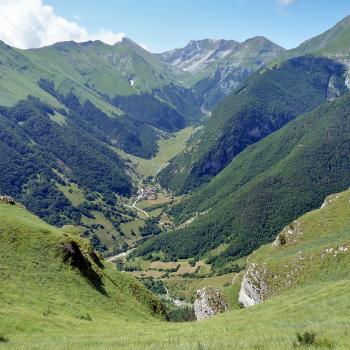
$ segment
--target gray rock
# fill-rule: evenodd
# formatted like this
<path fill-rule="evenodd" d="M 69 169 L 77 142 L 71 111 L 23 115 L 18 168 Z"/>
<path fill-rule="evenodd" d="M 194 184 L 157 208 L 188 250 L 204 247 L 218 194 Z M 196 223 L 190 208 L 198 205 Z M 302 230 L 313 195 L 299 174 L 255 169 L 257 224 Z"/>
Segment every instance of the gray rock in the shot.
<path fill-rule="evenodd" d="M 7 204 L 14 205 L 17 203 L 15 201 L 12 197 L 8 196 L 0 196 L 0 202 Z"/>
<path fill-rule="evenodd" d="M 197 320 L 202 320 L 217 314 L 222 313 L 228 311 L 228 304 L 220 290 L 216 288 L 207 288 L 207 287 L 197 291 L 197 298 L 194 303 L 194 309 Z"/>
<path fill-rule="evenodd" d="M 255 264 L 252 264 L 248 269 L 243 278 L 239 295 L 239 304 L 244 307 L 249 307 L 261 303 L 265 298 L 267 294 L 268 290 L 267 285 L 258 271 Z"/>
<path fill-rule="evenodd" d="M 276 246 L 276 247 L 280 246 L 289 245 L 297 241 L 298 239 L 303 233 L 301 229 L 301 224 L 297 221 L 292 221 L 294 222 L 290 224 L 283 229 L 277 236 L 275 240 L 272 244 L 272 246 Z"/>

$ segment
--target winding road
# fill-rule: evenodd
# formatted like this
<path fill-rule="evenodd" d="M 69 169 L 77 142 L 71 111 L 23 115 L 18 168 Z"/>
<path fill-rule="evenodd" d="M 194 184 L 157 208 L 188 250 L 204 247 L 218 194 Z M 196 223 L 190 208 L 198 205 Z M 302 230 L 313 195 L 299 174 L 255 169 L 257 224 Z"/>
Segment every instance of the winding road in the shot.
<path fill-rule="evenodd" d="M 106 258 L 106 262 L 113 262 L 118 259 L 120 258 L 124 258 L 128 256 L 135 248 L 133 248 L 125 252 L 123 252 L 117 255 L 110 257 L 107 259 Z"/>
<path fill-rule="evenodd" d="M 136 209 L 138 211 L 142 213 L 148 218 L 150 217 L 148 213 L 142 209 L 136 206 L 137 203 L 143 198 L 144 190 L 143 188 L 140 188 L 141 193 L 140 193 L 132 205 L 133 206 L 127 205 L 125 203 L 125 206 L 132 209 Z"/>

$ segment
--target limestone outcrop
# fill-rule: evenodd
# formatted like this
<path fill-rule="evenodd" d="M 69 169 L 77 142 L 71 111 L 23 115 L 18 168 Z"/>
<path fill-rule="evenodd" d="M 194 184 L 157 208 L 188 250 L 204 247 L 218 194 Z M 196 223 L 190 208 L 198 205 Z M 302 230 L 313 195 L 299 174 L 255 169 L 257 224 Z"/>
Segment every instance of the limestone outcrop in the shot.
<path fill-rule="evenodd" d="M 0 196 L 0 203 L 10 204 L 11 205 L 15 205 L 16 203 L 16 201 L 14 200 L 15 199 L 9 196 Z"/>
<path fill-rule="evenodd" d="M 303 233 L 301 229 L 301 224 L 297 221 L 292 221 L 294 222 L 290 224 L 283 229 L 277 236 L 275 240 L 272 244 L 274 246 L 282 246 L 291 244 L 295 242 Z"/>
<path fill-rule="evenodd" d="M 242 281 L 239 296 L 239 304 L 243 307 L 249 307 L 260 303 L 267 298 L 268 293 L 268 289 L 267 285 L 264 281 L 263 277 L 263 273 L 262 273 L 257 269 L 255 264 L 251 264 L 245 274 Z"/>
<path fill-rule="evenodd" d="M 220 290 L 216 288 L 207 288 L 207 287 L 197 291 L 197 298 L 194 303 L 194 309 L 195 315 L 197 320 L 202 320 L 217 314 L 222 313 L 228 311 L 228 304 L 225 298 Z"/>

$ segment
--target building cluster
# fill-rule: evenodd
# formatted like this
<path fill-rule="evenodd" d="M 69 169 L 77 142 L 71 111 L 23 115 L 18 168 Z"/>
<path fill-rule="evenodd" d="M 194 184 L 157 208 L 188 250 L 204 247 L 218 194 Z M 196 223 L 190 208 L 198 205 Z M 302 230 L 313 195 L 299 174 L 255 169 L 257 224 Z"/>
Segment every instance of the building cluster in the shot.
<path fill-rule="evenodd" d="M 157 193 L 158 191 L 156 187 L 150 187 L 148 188 L 143 188 L 138 191 L 138 196 L 143 199 L 148 200 L 153 200 L 157 199 Z"/>

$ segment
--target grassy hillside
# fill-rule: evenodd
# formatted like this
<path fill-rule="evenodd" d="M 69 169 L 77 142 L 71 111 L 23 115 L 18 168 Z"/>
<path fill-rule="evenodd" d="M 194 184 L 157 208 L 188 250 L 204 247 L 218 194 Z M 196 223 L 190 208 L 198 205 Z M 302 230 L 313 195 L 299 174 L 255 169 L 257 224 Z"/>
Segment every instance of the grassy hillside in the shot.
<path fill-rule="evenodd" d="M 1 222 L 1 240 L 6 244 L 1 246 L 1 277 L 7 284 L 1 289 L 0 328 L 2 334 L 0 348 L 14 350 L 49 349 L 150 349 L 208 350 L 237 348 L 244 350 L 258 349 L 263 350 L 316 349 L 348 349 L 350 306 L 349 301 L 350 285 L 349 278 L 350 220 L 350 191 L 329 197 L 324 208 L 307 214 L 298 220 L 302 233 L 282 245 L 274 247 L 270 245 L 261 248 L 249 257 L 248 261 L 262 266 L 276 276 L 273 280 L 278 282 L 269 285 L 274 292 L 271 298 L 259 305 L 246 309 L 237 309 L 205 321 L 193 323 L 166 323 L 150 318 L 146 299 L 142 302 L 136 302 L 126 286 L 124 275 L 117 274 L 121 289 L 115 299 L 107 279 L 105 288 L 109 296 L 101 296 L 88 283 L 75 268 L 68 268 L 62 261 L 57 248 L 62 240 L 62 231 L 50 228 L 22 209 L 0 205 Z M 315 334 L 315 339 L 309 344 L 307 334 Z M 21 218 L 20 223 L 10 220 L 13 215 Z M 285 282 L 282 288 L 272 288 L 279 283 Z M 303 337 L 300 343 L 297 337 L 297 332 Z M 28 226 L 31 234 L 25 233 Z M 118 300 L 116 309 L 113 301 Z M 17 229 L 22 234 L 16 235 Z M 65 239 L 73 237 L 68 234 Z M 21 267 L 24 275 L 19 273 Z"/>
<path fill-rule="evenodd" d="M 349 220 L 350 212 L 350 190 L 327 197 L 320 209 L 308 213 L 287 225 L 279 234 L 273 244 L 266 245 L 260 248 L 247 258 L 249 274 L 257 273 L 268 288 L 263 296 L 267 299 L 282 293 L 286 289 L 302 285 L 315 284 L 329 282 L 336 282 L 342 280 L 350 282 L 350 273 L 348 269 L 350 262 L 350 224 Z"/>
<path fill-rule="evenodd" d="M 178 223 L 194 217 L 193 223 L 187 227 L 149 240 L 139 249 L 139 254 L 145 254 L 151 251 L 162 250 L 172 257 L 191 257 L 205 253 L 225 242 L 229 245 L 224 252 L 213 258 L 211 262 L 220 266 L 226 261 L 238 258 L 249 253 L 262 244 L 272 239 L 284 225 L 307 211 L 319 206 L 326 195 L 343 190 L 350 185 L 349 171 L 350 161 L 348 153 L 349 135 L 350 96 L 346 95 L 337 101 L 327 103 L 310 113 L 304 114 L 258 143 L 249 147 L 205 187 L 175 207 L 171 211 Z"/>
<path fill-rule="evenodd" d="M 134 164 L 136 168 L 135 170 L 138 175 L 142 177 L 146 177 L 155 175 L 161 168 L 167 164 L 167 162 L 184 150 L 189 139 L 198 129 L 194 127 L 189 127 L 177 132 L 170 134 L 166 134 L 158 140 L 158 151 L 154 157 L 150 159 L 146 159 L 131 155 L 123 152 L 119 152 L 124 159 L 129 159 Z"/>
<path fill-rule="evenodd" d="M 0 203 L 0 236 L 1 240 L 0 251 L 0 274 L 2 282 L 0 304 L 0 333 L 33 333 L 45 334 L 47 330 L 57 326 L 60 332 L 75 326 L 85 326 L 95 319 L 100 319 L 103 315 L 124 321 L 129 320 L 151 319 L 155 316 L 162 317 L 162 309 L 157 299 L 132 278 L 124 274 L 118 273 L 103 265 L 100 259 L 91 249 L 88 241 L 80 238 L 74 227 L 70 226 L 58 229 L 48 225 L 21 207 Z"/>
<path fill-rule="evenodd" d="M 83 106 L 87 101 L 108 117 L 117 118 L 108 128 L 118 136 L 113 136 L 117 145 L 125 151 L 143 157 L 149 157 L 155 153 L 156 135 L 150 125 L 168 131 L 178 130 L 200 118 L 199 102 L 191 90 L 185 88 L 177 82 L 170 69 L 155 56 L 140 47 L 127 38 L 113 46 L 98 41 L 83 43 L 68 42 L 58 43 L 52 46 L 30 50 L 18 50 L 0 42 L 0 66 L 1 82 L 0 105 L 11 106 L 30 95 L 40 98 L 40 100 L 57 109 L 70 108 L 64 101 L 73 94 Z"/>
<path fill-rule="evenodd" d="M 208 182 L 235 158 L 242 151 L 248 146 L 260 140 L 280 128 L 300 114 L 313 109 L 328 99 L 343 93 L 345 89 L 344 80 L 344 67 L 326 58 L 301 57 L 284 62 L 281 66 L 275 66 L 269 70 L 258 72 L 231 96 L 227 97 L 218 107 L 203 128 L 203 132 L 190 143 L 184 152 L 173 159 L 170 163 L 159 175 L 159 182 L 165 187 L 177 193 L 189 192 Z M 336 94 L 328 87 L 331 79 L 334 83 Z"/>

